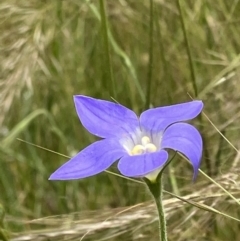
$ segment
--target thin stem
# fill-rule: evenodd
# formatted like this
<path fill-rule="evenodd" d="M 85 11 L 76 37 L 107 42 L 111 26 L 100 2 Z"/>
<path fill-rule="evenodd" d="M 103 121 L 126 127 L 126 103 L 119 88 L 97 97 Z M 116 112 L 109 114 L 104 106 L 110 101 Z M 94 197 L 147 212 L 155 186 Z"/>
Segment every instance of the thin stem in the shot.
<path fill-rule="evenodd" d="M 186 46 L 189 63 L 191 76 L 191 79 L 194 91 L 194 97 L 197 97 L 198 95 L 198 91 L 196 81 L 196 77 L 191 53 L 190 44 L 189 44 L 187 32 L 185 26 L 183 14 L 181 5 L 180 0 L 177 0 L 178 10 L 179 10 L 182 28 L 183 29 L 184 39 Z M 210 156 L 207 148 L 204 149 L 204 154 L 206 162 L 206 167 L 208 171 L 208 173 L 211 177 L 212 171 L 211 164 L 209 160 L 210 160 L 209 156 Z M 202 115 L 200 115 L 201 131 L 203 131 L 203 124 Z M 206 139 L 205 135 L 202 135 L 203 139 L 203 141 L 207 147 L 206 141 Z"/>
<path fill-rule="evenodd" d="M 163 193 L 162 191 L 163 187 L 162 183 L 160 183 L 159 188 L 159 196 L 154 198 L 157 208 L 159 218 L 159 222 L 160 234 L 161 241 L 167 241 L 167 237 L 166 224 L 166 220 L 163 205 L 162 199 Z"/>
<path fill-rule="evenodd" d="M 108 77 L 110 81 L 110 87 L 111 85 L 110 92 L 111 96 L 114 98 L 116 98 L 115 87 L 115 82 L 114 82 L 112 66 L 111 58 L 109 46 L 108 31 L 108 27 L 106 13 L 105 7 L 104 0 L 99 0 L 100 6 L 100 10 L 102 26 L 103 30 L 104 48 L 105 49 L 107 65 Z"/>
<path fill-rule="evenodd" d="M 150 12 L 149 29 L 149 58 L 148 75 L 148 79 L 147 77 L 148 82 L 146 95 L 146 99 L 145 108 L 148 109 L 150 105 L 151 89 L 152 82 L 153 68 L 153 50 L 154 40 L 153 36 L 154 20 L 154 11 L 153 0 L 150 0 Z"/>
<path fill-rule="evenodd" d="M 144 178 L 144 180 L 150 191 L 154 199 L 157 209 L 159 220 L 159 240 L 162 241 L 167 241 L 167 235 L 166 220 L 163 205 L 162 201 L 163 191 L 162 178 L 160 177 L 155 183 L 151 182 L 146 178 Z"/>
<path fill-rule="evenodd" d="M 186 30 L 184 20 L 182 9 L 181 5 L 180 0 L 177 0 L 177 3 L 180 16 L 181 23 L 184 36 L 184 40 L 186 45 L 186 48 L 189 62 L 191 77 L 191 79 L 193 86 L 195 98 L 198 94 L 198 92 L 196 82 L 196 78 L 194 68 L 191 52 L 190 47 Z"/>
<path fill-rule="evenodd" d="M 161 26 L 161 19 L 158 19 L 158 17 L 162 16 L 162 11 L 161 6 L 155 7 L 156 11 L 155 17 L 156 21 L 156 27 L 157 37 L 159 45 L 161 61 L 160 61 L 162 65 L 162 72 L 163 74 L 161 80 L 162 78 L 163 87 L 164 91 L 166 91 L 168 98 L 171 104 L 173 102 L 172 99 L 171 91 L 168 91 L 173 89 L 172 86 L 172 75 L 170 74 L 168 65 L 167 60 L 165 55 L 166 51 L 166 49 L 164 46 L 163 36 L 162 31 L 163 33 Z M 167 81 L 165 80 L 170 79 Z"/>

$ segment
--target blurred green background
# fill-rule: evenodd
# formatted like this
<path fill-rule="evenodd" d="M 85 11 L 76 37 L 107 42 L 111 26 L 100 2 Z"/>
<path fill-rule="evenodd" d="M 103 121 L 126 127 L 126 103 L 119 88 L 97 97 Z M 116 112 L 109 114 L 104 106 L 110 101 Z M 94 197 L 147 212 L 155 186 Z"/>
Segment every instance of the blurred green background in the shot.
<path fill-rule="evenodd" d="M 150 196 L 142 184 L 106 173 L 82 180 L 62 182 L 48 181 L 49 175 L 68 159 L 58 154 L 72 156 L 97 139 L 82 127 L 75 112 L 72 95 L 81 94 L 109 100 L 113 99 L 139 113 L 148 107 L 167 105 L 191 100 L 190 96 L 195 99 L 202 99 L 205 104 L 205 114 L 193 122 L 204 136 L 204 151 L 201 169 L 237 198 L 240 197 L 239 186 L 239 150 L 240 86 L 240 16 L 240 4 L 238 0 L 177 0 L 173 1 L 99 0 L 2 0 L 0 5 L 0 202 L 6 212 L 5 223 L 0 230 L 15 240 L 157 240 L 158 234 L 157 222 L 153 204 Z M 164 201 L 168 220 L 169 240 L 181 241 L 190 240 L 201 241 L 240 240 L 240 226 L 238 222 L 214 213 L 200 209 L 166 194 Z M 165 190 L 213 208 L 240 219 L 239 204 L 204 175 L 199 174 L 197 181 L 193 184 L 191 166 L 179 155 L 165 173 Z M 116 165 L 110 170 L 117 173 Z M 44 150 L 29 143 L 48 149 Z"/>

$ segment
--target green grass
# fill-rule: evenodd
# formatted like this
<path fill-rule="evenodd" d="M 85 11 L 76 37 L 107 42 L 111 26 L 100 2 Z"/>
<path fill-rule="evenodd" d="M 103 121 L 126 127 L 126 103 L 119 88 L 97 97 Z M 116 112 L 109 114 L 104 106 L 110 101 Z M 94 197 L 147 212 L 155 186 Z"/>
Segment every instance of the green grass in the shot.
<path fill-rule="evenodd" d="M 4 228 L 14 240 L 23 240 L 29 234 L 29 240 L 41 240 L 41 235 L 45 235 L 45 240 L 82 240 L 110 240 L 157 240 L 157 221 L 151 198 L 142 184 L 106 173 L 79 181 L 57 182 L 48 181 L 49 174 L 69 159 L 58 154 L 72 156 L 83 148 L 96 140 L 81 125 L 75 112 L 72 97 L 76 93 L 109 100 L 113 99 L 139 113 L 149 106 L 158 106 L 187 101 L 191 99 L 202 99 L 205 104 L 204 115 L 192 122 L 200 129 L 205 140 L 201 169 L 217 183 L 200 173 L 196 183 L 192 183 L 192 170 L 183 157 L 178 156 L 165 173 L 165 189 L 183 198 L 186 202 L 166 193 L 164 199 L 168 221 L 169 239 L 179 241 L 191 240 L 200 241 L 214 241 L 239 240 L 239 223 L 229 217 L 240 218 L 239 203 L 234 198 L 240 198 L 239 185 L 239 160 L 240 74 L 239 17 L 240 5 L 239 1 L 220 0 L 216 1 L 187 0 L 165 1 L 137 1 L 133 0 L 99 1 L 78 0 L 26 1 L 2 0 L 0 4 L 0 181 L 0 201 L 6 212 Z M 41 149 L 25 142 L 32 143 L 49 150 Z M 118 172 L 114 165 L 110 171 Z"/>

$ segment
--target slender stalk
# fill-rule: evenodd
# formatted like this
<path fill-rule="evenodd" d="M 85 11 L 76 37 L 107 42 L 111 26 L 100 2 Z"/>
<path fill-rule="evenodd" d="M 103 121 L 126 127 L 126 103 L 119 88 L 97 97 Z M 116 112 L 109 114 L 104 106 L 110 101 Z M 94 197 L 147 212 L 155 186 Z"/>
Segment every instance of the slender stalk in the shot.
<path fill-rule="evenodd" d="M 148 109 L 150 105 L 151 89 L 152 82 L 153 68 L 153 48 L 154 40 L 153 36 L 154 20 L 154 11 L 153 0 L 150 0 L 150 12 L 149 29 L 149 59 L 148 74 L 147 81 L 148 81 L 146 94 L 146 98 L 145 109 Z"/>
<path fill-rule="evenodd" d="M 109 78 L 111 88 L 110 89 L 110 93 L 113 98 L 116 98 L 115 86 L 115 82 L 114 82 L 112 66 L 110 51 L 109 46 L 108 29 L 108 27 L 106 13 L 105 7 L 104 0 L 99 0 L 100 6 L 100 10 L 102 26 L 103 31 L 104 47 L 106 55 L 107 66 L 108 76 L 108 80 Z"/>
<path fill-rule="evenodd" d="M 159 218 L 160 238 L 161 241 L 167 241 L 167 235 L 166 224 L 166 220 L 163 206 L 162 199 L 163 194 L 162 190 L 163 188 L 162 181 L 159 186 L 159 196 L 154 198 L 157 208 Z"/>
<path fill-rule="evenodd" d="M 157 182 L 153 182 L 149 181 L 146 177 L 144 180 L 150 191 L 154 199 L 157 209 L 159 220 L 159 241 L 167 241 L 167 235 L 166 220 L 163 205 L 162 201 L 163 191 L 162 178 L 160 177 Z"/>
<path fill-rule="evenodd" d="M 196 82 L 196 78 L 194 68 L 192 57 L 192 56 L 189 43 L 187 34 L 185 26 L 183 14 L 181 5 L 180 0 L 177 0 L 177 3 L 180 16 L 181 23 L 184 36 L 184 39 L 186 47 L 189 62 L 191 77 L 191 79 L 193 86 L 195 98 L 198 94 L 198 91 Z"/>
<path fill-rule="evenodd" d="M 191 79 L 194 91 L 194 97 L 197 97 L 198 95 L 198 91 L 196 81 L 196 77 L 195 73 L 194 68 L 191 51 L 187 33 L 185 26 L 183 14 L 180 0 L 177 0 L 178 9 L 179 11 L 182 28 L 184 36 L 184 40 L 186 45 L 186 47 L 189 63 L 190 71 L 191 75 Z M 206 147 L 204 150 L 204 154 L 206 162 L 206 166 L 208 174 L 211 176 L 212 175 L 212 171 L 209 155 L 208 150 Z M 203 131 L 203 124 L 202 115 L 199 116 L 201 125 L 201 131 Z M 202 135 L 203 139 L 203 141 L 207 147 L 206 141 L 206 139 L 205 135 Z"/>
<path fill-rule="evenodd" d="M 168 98 L 170 103 L 172 103 L 172 97 L 171 92 L 173 88 L 172 85 L 172 76 L 170 73 L 167 61 L 166 54 L 166 47 L 164 46 L 163 35 L 163 31 L 160 24 L 162 20 L 160 19 L 159 19 L 162 15 L 162 11 L 161 6 L 157 6 L 155 11 L 156 11 L 155 17 L 156 25 L 156 29 L 157 37 L 159 45 L 161 61 L 159 61 L 162 65 L 162 72 L 163 74 L 161 80 L 162 80 L 164 92 L 166 92 Z"/>

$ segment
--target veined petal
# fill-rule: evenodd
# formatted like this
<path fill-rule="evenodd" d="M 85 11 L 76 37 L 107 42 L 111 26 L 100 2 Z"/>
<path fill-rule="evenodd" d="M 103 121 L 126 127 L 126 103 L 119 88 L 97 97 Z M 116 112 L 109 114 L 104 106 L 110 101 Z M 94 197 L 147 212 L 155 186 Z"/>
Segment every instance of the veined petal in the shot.
<path fill-rule="evenodd" d="M 162 143 L 161 144 L 161 148 L 169 148 L 180 152 L 186 156 L 190 161 L 193 167 L 194 171 L 194 179 L 196 178 L 202 155 L 202 151 L 203 147 L 201 135 L 200 134 L 196 128 L 186 123 L 176 123 L 167 128 L 163 135 Z"/>
<path fill-rule="evenodd" d="M 127 154 L 125 150 L 120 145 L 117 140 L 113 139 L 103 139 L 105 140 L 98 141 L 94 143 L 87 147 L 63 165 L 52 174 L 49 179 L 52 180 L 65 180 L 78 179 L 87 177 L 92 176 L 101 172 L 105 170 L 112 165 L 113 161 L 114 162 L 123 156 Z"/>
<path fill-rule="evenodd" d="M 130 156 L 125 156 L 119 161 L 118 166 L 119 171 L 125 176 L 134 177 L 142 177 L 159 168 L 165 164 L 168 158 L 168 154 L 165 150 L 161 150 L 161 151 L 140 155 Z"/>
<path fill-rule="evenodd" d="M 196 100 L 198 101 L 193 101 L 174 105 L 150 109 L 143 112 L 140 117 L 140 124 L 145 130 L 150 131 L 162 131 L 168 126 L 176 122 L 185 121 L 192 119 L 199 115 L 202 110 L 203 106 L 203 102 Z"/>
<path fill-rule="evenodd" d="M 77 113 L 81 122 L 86 129 L 91 133 L 102 138 L 116 137 L 121 138 L 126 136 L 135 131 L 139 126 L 139 121 L 135 113 L 127 108 L 119 104 L 103 100 L 96 99 L 86 96 L 78 95 L 74 96 L 74 100 Z"/>

